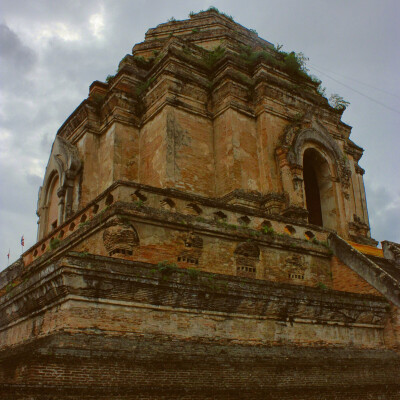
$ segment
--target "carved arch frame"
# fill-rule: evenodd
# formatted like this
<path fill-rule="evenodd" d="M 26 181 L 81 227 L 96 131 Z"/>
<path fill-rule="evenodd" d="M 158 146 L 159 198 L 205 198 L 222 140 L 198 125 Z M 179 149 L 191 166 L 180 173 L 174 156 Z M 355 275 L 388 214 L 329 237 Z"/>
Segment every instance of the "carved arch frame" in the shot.
<path fill-rule="evenodd" d="M 298 126 L 286 130 L 281 140 L 282 146 L 276 150 L 282 171 L 282 180 L 283 188 L 289 195 L 289 205 L 288 209 L 302 210 L 303 214 L 296 210 L 297 214 L 302 214 L 304 220 L 307 213 L 305 206 L 305 197 L 303 173 L 303 160 L 304 154 L 307 149 L 315 149 L 327 163 L 330 171 L 336 206 L 336 211 L 338 214 L 336 221 L 336 229 L 342 230 L 344 227 L 341 221 L 340 215 L 344 215 L 345 205 L 344 206 L 343 196 L 348 198 L 348 190 L 350 186 L 351 171 L 349 167 L 349 161 L 345 158 L 343 153 L 336 141 L 322 125 L 314 120 L 311 125 L 303 128 Z"/>
<path fill-rule="evenodd" d="M 53 144 L 51 153 L 44 177 L 43 185 L 39 190 L 39 194 L 37 212 L 39 219 L 38 240 L 44 237 L 48 232 L 46 232 L 48 224 L 48 215 L 50 199 L 50 192 L 53 180 L 56 174 L 58 178 L 59 185 L 57 189 L 58 203 L 58 225 L 62 224 L 73 213 L 73 194 L 75 181 L 81 169 L 82 165 L 78 150 L 70 143 L 58 135 Z"/>

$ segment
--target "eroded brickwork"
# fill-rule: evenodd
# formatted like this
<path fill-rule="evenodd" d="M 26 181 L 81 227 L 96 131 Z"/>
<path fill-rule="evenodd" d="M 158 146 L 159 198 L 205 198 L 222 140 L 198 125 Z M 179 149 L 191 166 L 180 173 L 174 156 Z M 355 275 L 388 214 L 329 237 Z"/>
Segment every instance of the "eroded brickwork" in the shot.
<path fill-rule="evenodd" d="M 89 95 L 58 130 L 38 201 L 39 241 L 0 275 L 0 398 L 9 399 L 228 399 L 399 399 L 400 391 L 398 379 L 400 334 L 398 244 L 385 241 L 383 254 L 370 236 L 361 166 L 357 165 L 363 151 L 349 139 L 351 128 L 339 120 L 345 108 L 333 109 L 317 90 L 317 85 L 292 57 L 214 9 L 191 16 L 189 20 L 169 22 L 147 31 L 145 41 L 134 46 L 108 82 L 92 82 Z M 316 202 L 305 195 L 313 191 L 319 194 Z"/>
<path fill-rule="evenodd" d="M 0 394 L 5 398 L 42 398 L 93 398 L 97 395 L 112 398 L 134 398 L 179 397 L 214 396 L 238 398 L 264 396 L 271 392 L 288 400 L 299 392 L 309 399 L 315 398 L 322 389 L 328 398 L 360 398 L 374 393 L 386 399 L 396 398 L 400 390 L 396 376 L 400 360 L 397 354 L 385 348 L 386 339 L 383 333 L 387 312 L 387 302 L 380 297 L 337 292 L 206 273 L 193 274 L 192 270 L 165 268 L 110 258 L 74 253 L 56 262 L 39 265 L 36 273 L 27 274 L 24 282 L 2 297 L 1 326 L 7 328 L 0 331 L 1 351 Z"/>
<path fill-rule="evenodd" d="M 180 361 L 175 360 L 165 355 L 170 345 L 154 338 L 120 341 L 110 338 L 93 337 L 90 343 L 105 346 L 111 350 L 119 346 L 118 357 L 107 352 L 102 356 L 99 351 L 90 359 L 86 357 L 77 359 L 74 355 L 79 342 L 64 336 L 61 340 L 69 345 L 69 355 L 47 356 L 49 348 L 42 350 L 45 354 L 32 357 L 29 367 L 21 371 L 17 362 L 7 367 L 7 382 L 1 391 L 8 398 L 28 399 L 43 391 L 37 389 L 40 382 L 46 384 L 46 391 L 41 398 L 50 399 L 161 399 L 172 398 L 193 399 L 260 398 L 260 396 L 275 399 L 374 399 L 378 398 L 397 399 L 399 395 L 399 387 L 392 382 L 390 376 L 395 375 L 399 366 L 390 354 L 378 354 L 374 352 L 348 352 L 352 360 L 344 359 L 342 350 L 328 350 L 285 348 L 261 349 L 238 346 L 221 346 L 204 343 L 185 343 L 179 347 Z M 129 356 L 133 347 L 137 353 L 146 354 L 157 349 L 158 359 Z M 109 382 L 102 385 L 98 382 Z"/>
<path fill-rule="evenodd" d="M 332 288 L 336 290 L 365 294 L 381 295 L 378 291 L 342 262 L 334 256 L 332 258 L 332 278 L 333 276 Z"/>

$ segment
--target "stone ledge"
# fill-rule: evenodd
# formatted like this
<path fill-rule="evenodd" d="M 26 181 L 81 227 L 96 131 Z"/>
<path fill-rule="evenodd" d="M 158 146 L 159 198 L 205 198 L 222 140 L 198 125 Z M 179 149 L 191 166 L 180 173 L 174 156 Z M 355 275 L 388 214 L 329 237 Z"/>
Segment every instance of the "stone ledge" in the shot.
<path fill-rule="evenodd" d="M 204 272 L 171 267 L 163 270 L 154 265 L 86 254 L 72 253 L 55 261 L 39 266 L 27 276 L 25 281 L 0 299 L 0 325 L 5 329 L 8 325 L 61 301 L 67 301 L 70 295 L 97 302 L 104 298 L 114 301 L 129 302 L 190 310 L 193 312 L 226 313 L 229 318 L 239 315 L 276 320 L 291 324 L 295 322 L 325 324 L 335 324 L 349 326 L 383 328 L 386 318 L 388 305 L 382 298 L 369 295 L 360 295 L 296 285 L 285 284 Z"/>
<path fill-rule="evenodd" d="M 328 238 L 331 247 L 335 255 L 355 272 L 384 296 L 398 307 L 400 307 L 400 281 L 398 278 L 397 274 L 392 274 L 390 270 L 381 267 L 337 235 L 333 233 Z"/>
<path fill-rule="evenodd" d="M 385 349 L 365 349 L 361 348 L 323 345 L 315 346 L 301 346 L 276 344 L 268 346 L 255 343 L 244 343 L 219 339 L 200 339 L 182 340 L 170 335 L 131 334 L 124 337 L 92 333 L 60 332 L 43 337 L 34 339 L 13 347 L 0 351 L 0 363 L 10 358 L 16 359 L 27 357 L 45 357 L 49 356 L 66 357 L 78 356 L 82 358 L 106 358 L 112 360 L 121 360 L 156 361 L 161 362 L 169 360 L 172 353 L 180 349 L 174 356 L 176 362 L 189 362 L 202 361 L 206 363 L 211 362 L 217 358 L 219 362 L 240 361 L 245 364 L 260 362 L 272 364 L 286 362 L 290 359 L 290 363 L 294 365 L 320 365 L 333 362 L 343 365 L 353 365 L 363 361 L 373 364 L 391 363 L 400 365 L 400 355 L 394 351 Z M 143 351 L 149 346 L 153 348 L 152 352 Z"/>

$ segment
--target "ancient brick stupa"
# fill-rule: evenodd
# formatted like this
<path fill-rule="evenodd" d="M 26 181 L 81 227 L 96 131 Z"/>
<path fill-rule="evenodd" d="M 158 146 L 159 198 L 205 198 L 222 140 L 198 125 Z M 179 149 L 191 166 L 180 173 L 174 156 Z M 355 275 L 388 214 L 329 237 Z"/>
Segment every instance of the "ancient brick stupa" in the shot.
<path fill-rule="evenodd" d="M 192 15 L 189 20 L 168 22 L 148 31 L 144 41 L 120 62 L 117 74 L 105 82 L 93 81 L 88 96 L 58 130 L 39 195 L 38 210 L 39 221 L 38 242 L 0 275 L 0 397 L 7 399 L 163 399 L 168 398 L 207 399 L 396 399 L 400 398 L 400 294 L 400 246 L 384 241 L 382 251 L 370 236 L 362 169 L 358 163 L 364 151 L 349 139 L 351 128 L 340 120 L 345 106 L 332 107 L 318 91 L 318 84 L 306 74 L 294 53 L 286 54 L 215 9 Z"/>

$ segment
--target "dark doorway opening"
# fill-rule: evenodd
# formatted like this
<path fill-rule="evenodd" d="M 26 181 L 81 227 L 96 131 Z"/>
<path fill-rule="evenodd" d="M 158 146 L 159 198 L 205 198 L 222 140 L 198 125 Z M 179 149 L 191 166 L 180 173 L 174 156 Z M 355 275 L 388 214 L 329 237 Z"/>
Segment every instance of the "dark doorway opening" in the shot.
<path fill-rule="evenodd" d="M 322 214 L 321 205 L 320 190 L 318 184 L 317 173 L 315 170 L 315 163 L 312 156 L 312 152 L 307 149 L 304 155 L 303 172 L 304 186 L 305 188 L 306 204 L 309 215 L 308 216 L 309 223 L 314 225 L 323 226 Z"/>
<path fill-rule="evenodd" d="M 335 230 L 337 229 L 337 211 L 335 190 L 333 174 L 327 160 L 321 152 L 313 148 L 309 148 L 305 150 L 303 158 L 303 174 L 306 202 L 307 209 L 309 213 L 309 223 Z"/>

